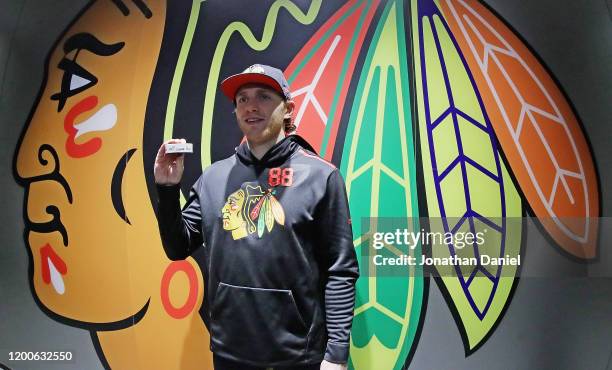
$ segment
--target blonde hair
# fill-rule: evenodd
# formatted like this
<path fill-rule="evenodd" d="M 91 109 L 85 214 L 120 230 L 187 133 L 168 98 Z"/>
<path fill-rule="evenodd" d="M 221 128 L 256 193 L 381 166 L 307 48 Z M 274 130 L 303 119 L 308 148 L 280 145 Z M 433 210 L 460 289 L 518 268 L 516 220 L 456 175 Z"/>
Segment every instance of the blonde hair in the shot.
<path fill-rule="evenodd" d="M 288 134 L 294 132 L 297 128 L 293 121 L 294 121 L 294 118 L 292 113 L 291 117 L 287 118 L 286 118 L 283 120 L 284 124 L 284 128 L 285 134 Z M 287 101 L 286 99 L 285 102 Z"/>

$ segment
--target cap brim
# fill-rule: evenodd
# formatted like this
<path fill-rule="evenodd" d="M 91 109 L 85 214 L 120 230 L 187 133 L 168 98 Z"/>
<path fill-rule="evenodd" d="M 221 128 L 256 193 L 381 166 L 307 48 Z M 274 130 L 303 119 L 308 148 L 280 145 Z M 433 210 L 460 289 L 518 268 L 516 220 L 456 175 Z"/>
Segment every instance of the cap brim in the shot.
<path fill-rule="evenodd" d="M 255 84 L 262 84 L 270 87 L 283 96 L 285 95 L 277 81 L 271 77 L 260 73 L 240 73 L 228 77 L 221 82 L 220 88 L 224 95 L 233 101 L 239 88 L 246 84 L 254 83 Z"/>

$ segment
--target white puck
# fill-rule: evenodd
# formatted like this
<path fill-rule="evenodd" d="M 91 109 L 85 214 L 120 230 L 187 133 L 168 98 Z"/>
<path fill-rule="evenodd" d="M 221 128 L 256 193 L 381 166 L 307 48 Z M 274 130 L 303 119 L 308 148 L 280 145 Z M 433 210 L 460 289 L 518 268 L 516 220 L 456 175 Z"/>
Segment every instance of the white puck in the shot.
<path fill-rule="evenodd" d="M 170 144 L 165 144 L 165 151 L 167 154 L 174 153 L 193 153 L 193 144 L 189 143 L 168 143 Z"/>

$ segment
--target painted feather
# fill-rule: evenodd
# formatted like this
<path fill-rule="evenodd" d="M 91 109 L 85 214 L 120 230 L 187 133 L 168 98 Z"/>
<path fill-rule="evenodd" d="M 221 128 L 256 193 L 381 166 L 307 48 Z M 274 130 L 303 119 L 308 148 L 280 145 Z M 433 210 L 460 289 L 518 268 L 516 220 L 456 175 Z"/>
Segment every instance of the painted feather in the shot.
<path fill-rule="evenodd" d="M 350 369 L 400 370 L 409 361 L 408 356 L 416 341 L 426 290 L 421 266 L 403 266 L 394 273 L 372 263 L 372 256 L 379 254 L 389 257 L 397 257 L 401 252 L 395 248 L 384 248 L 377 252 L 371 246 L 370 233 L 390 226 L 382 219 L 399 221 L 393 227 L 419 229 L 418 208 L 416 193 L 416 173 L 410 101 L 410 88 L 406 50 L 403 1 L 388 1 L 378 22 L 361 71 L 348 123 L 340 167 L 346 183 L 353 225 L 354 240 L 363 278 L 358 280 L 355 314 L 351 336 Z M 417 245 L 415 249 L 405 252 L 414 256 L 421 255 L 421 246 Z M 362 225 L 362 217 L 371 218 L 373 225 Z"/>
<path fill-rule="evenodd" d="M 485 254 L 493 257 L 518 256 L 521 248 L 522 206 L 518 193 L 501 158 L 495 136 L 480 95 L 461 53 L 436 4 L 431 0 L 412 0 L 415 67 L 421 151 L 428 210 L 431 231 L 446 233 L 489 231 L 482 245 L 473 244 L 460 249 L 458 244 L 430 245 L 432 257 L 448 258 L 454 256 L 479 260 L 479 256 Z M 466 352 L 470 353 L 477 348 L 493 329 L 508 305 L 518 268 L 514 266 L 488 266 L 479 263 L 475 266 L 436 266 L 439 276 L 436 280 L 441 287 L 448 303 L 458 315 L 455 319 L 462 335 Z"/>
<path fill-rule="evenodd" d="M 338 130 L 350 83 L 365 36 L 380 0 L 352 0 L 345 3 L 336 13 L 325 22 L 305 45 L 285 70 L 288 81 L 293 90 L 292 95 L 296 105 L 295 123 L 298 128 L 297 133 L 304 137 L 324 159 L 331 160 Z"/>
<path fill-rule="evenodd" d="M 259 215 L 265 199 L 266 198 L 262 196 L 258 201 L 257 203 L 250 212 L 249 217 L 250 215 L 251 220 L 256 220 Z"/>
<path fill-rule="evenodd" d="M 272 210 L 271 203 L 270 198 L 271 200 L 271 196 L 272 195 L 268 194 L 264 197 L 266 198 L 265 203 L 265 222 L 268 232 L 271 232 L 275 222 Z"/>
<path fill-rule="evenodd" d="M 474 0 L 440 0 L 440 7 L 472 72 L 492 122 L 493 127 L 523 194 L 535 214 L 548 233 L 560 247 L 579 258 L 590 259 L 596 256 L 597 234 L 599 210 L 599 192 L 596 172 L 585 135 L 567 99 L 550 74 L 533 53 L 510 28 L 485 6 Z"/>
<path fill-rule="evenodd" d="M 257 223 L 257 229 L 258 237 L 261 238 L 264 232 L 265 226 L 265 221 L 266 213 L 265 208 L 267 204 L 264 200 L 265 198 L 264 196 L 260 201 L 262 205 L 261 212 L 260 210 L 259 215 Z"/>
<path fill-rule="evenodd" d="M 284 225 L 285 221 L 285 216 L 283 208 L 274 196 L 271 196 L 270 200 L 270 204 L 272 212 L 274 219 L 278 224 L 283 225 Z"/>

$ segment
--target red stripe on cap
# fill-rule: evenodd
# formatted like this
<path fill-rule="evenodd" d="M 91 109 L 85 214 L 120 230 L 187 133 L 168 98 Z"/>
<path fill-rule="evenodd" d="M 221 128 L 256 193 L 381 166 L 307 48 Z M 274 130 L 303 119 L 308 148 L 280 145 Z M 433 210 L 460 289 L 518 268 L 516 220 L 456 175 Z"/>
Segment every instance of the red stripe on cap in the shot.
<path fill-rule="evenodd" d="M 241 73 L 228 77 L 220 83 L 220 88 L 226 97 L 233 101 L 238 90 L 241 86 L 251 83 L 262 84 L 270 87 L 279 93 L 284 97 L 285 95 L 281 87 L 275 79 L 264 74 L 260 73 Z"/>

